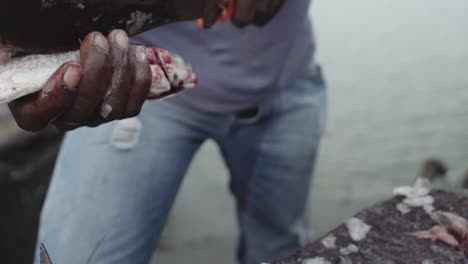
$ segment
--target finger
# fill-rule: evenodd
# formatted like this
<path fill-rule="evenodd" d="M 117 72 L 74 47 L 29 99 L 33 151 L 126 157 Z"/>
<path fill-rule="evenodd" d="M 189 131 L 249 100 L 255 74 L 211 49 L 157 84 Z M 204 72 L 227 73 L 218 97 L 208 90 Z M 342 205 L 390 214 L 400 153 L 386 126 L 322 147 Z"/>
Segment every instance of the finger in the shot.
<path fill-rule="evenodd" d="M 76 62 L 70 62 L 61 66 L 50 78 L 44 87 L 40 92 L 16 100 L 8 104 L 17 123 L 22 129 L 30 131 L 38 131 L 43 129 L 49 125 L 55 118 L 68 109 L 73 102 L 77 93 L 77 87 L 82 75 L 82 70 L 80 64 Z"/>
<path fill-rule="evenodd" d="M 285 1 L 283 0 L 257 0 L 257 12 L 254 19 L 254 24 L 258 26 L 263 26 L 265 25 L 273 19 L 277 14 L 283 5 Z"/>
<path fill-rule="evenodd" d="M 236 9 L 233 15 L 232 20 L 233 24 L 239 27 L 244 27 L 252 23 L 256 12 L 256 1 L 258 0 L 237 0 L 236 5 Z"/>
<path fill-rule="evenodd" d="M 121 119 L 127 107 L 129 92 L 131 87 L 133 74 L 133 64 L 129 57 L 129 42 L 127 34 L 122 30 L 115 30 L 110 33 L 109 37 L 111 45 L 111 52 L 113 71 L 112 79 L 100 108 L 99 110 L 99 117 L 106 121 L 110 121 L 118 119 Z"/>
<path fill-rule="evenodd" d="M 255 15 L 254 20 L 254 24 L 258 26 L 262 26 L 268 22 L 270 14 L 272 5 L 273 5 L 273 1 L 271 0 L 257 0 L 256 14 Z"/>
<path fill-rule="evenodd" d="M 285 2 L 285 0 L 272 0 L 272 4 L 273 3 L 271 7 L 272 11 L 271 11 L 275 16 L 277 12 L 278 13 L 280 9 L 284 6 Z"/>
<path fill-rule="evenodd" d="M 54 124 L 54 125 L 58 130 L 63 131 L 71 131 L 78 128 L 83 127 L 79 125 L 72 125 L 58 124 Z"/>
<path fill-rule="evenodd" d="M 152 78 L 152 74 L 150 66 L 149 61 L 146 54 L 145 47 L 141 46 L 137 46 L 131 48 L 131 58 L 133 62 L 134 66 L 134 75 L 132 89 L 130 92 L 129 99 L 127 106 L 125 117 L 131 117 L 135 116 L 139 114 L 142 106 L 148 96 L 151 85 Z"/>
<path fill-rule="evenodd" d="M 215 24 L 219 17 L 223 9 L 222 2 L 224 1 L 220 0 L 213 0 L 208 4 L 206 5 L 203 18 L 203 28 L 209 28 Z"/>
<path fill-rule="evenodd" d="M 256 11 L 258 13 L 268 13 L 271 5 L 272 7 L 273 1 L 271 0 L 257 0 Z"/>
<path fill-rule="evenodd" d="M 68 112 L 61 116 L 56 123 L 64 123 L 69 125 L 84 124 L 93 114 L 97 106 L 102 100 L 109 86 L 112 75 L 112 62 L 110 58 L 110 45 L 107 39 L 100 33 L 95 32 L 89 34 L 82 43 L 80 51 L 83 68 L 83 77 L 79 85 L 78 90 L 79 90 L 75 101 Z"/>

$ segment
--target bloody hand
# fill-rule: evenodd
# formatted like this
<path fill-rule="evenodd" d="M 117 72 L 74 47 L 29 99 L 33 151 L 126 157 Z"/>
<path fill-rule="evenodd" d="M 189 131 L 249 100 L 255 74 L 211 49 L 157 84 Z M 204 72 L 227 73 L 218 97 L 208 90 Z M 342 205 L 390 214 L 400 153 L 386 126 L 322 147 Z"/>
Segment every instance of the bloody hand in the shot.
<path fill-rule="evenodd" d="M 64 130 L 69 130 L 84 126 L 96 126 L 111 121 L 135 116 L 139 113 L 144 102 L 148 95 L 152 79 L 151 68 L 144 47 L 138 47 L 130 46 L 127 35 L 122 30 L 114 30 L 107 38 L 96 32 L 91 33 L 83 40 L 80 51 L 81 64 L 74 62 L 65 63 L 53 74 L 40 92 L 17 99 L 9 104 L 11 111 L 19 126 L 25 130 L 36 131 L 43 129 L 51 123 Z"/>

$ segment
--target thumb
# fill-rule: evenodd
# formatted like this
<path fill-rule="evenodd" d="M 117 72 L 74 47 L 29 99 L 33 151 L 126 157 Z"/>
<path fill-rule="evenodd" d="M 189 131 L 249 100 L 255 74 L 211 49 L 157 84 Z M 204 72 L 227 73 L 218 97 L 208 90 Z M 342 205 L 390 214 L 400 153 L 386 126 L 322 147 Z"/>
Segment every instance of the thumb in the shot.
<path fill-rule="evenodd" d="M 48 126 L 51 122 L 72 105 L 76 94 L 78 84 L 81 79 L 82 73 L 81 65 L 76 62 L 69 62 L 62 65 L 49 79 L 40 92 L 23 97 L 9 103 L 10 109 L 17 123 L 22 129 L 30 131 L 38 131 L 43 129 Z"/>
<path fill-rule="evenodd" d="M 237 0 L 236 5 L 236 9 L 234 13 L 232 18 L 232 22 L 237 26 L 242 28 L 252 23 L 256 12 L 256 8 L 257 0 Z"/>
<path fill-rule="evenodd" d="M 259 4 L 257 6 L 257 12 L 254 19 L 254 24 L 258 26 L 264 26 L 272 20 L 277 14 L 285 3 L 285 0 L 257 0 Z"/>

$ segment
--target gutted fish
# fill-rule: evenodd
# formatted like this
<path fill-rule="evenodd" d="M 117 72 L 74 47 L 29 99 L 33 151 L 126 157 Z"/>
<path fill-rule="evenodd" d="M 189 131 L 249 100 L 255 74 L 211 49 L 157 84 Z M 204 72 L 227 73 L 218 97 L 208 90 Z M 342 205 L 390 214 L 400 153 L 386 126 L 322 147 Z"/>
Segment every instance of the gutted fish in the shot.
<path fill-rule="evenodd" d="M 65 53 L 42 55 L 30 55 L 10 60 L 6 63 L 0 65 L 0 103 L 7 103 L 20 97 L 39 91 L 43 86 L 51 75 L 64 63 L 71 61 L 80 61 L 80 56 L 78 51 L 73 51 Z M 145 51 L 150 63 L 152 74 L 152 83 L 148 99 L 159 99 L 176 94 L 187 89 L 194 87 L 198 83 L 198 78 L 193 72 L 191 66 L 184 61 L 180 56 L 162 49 L 156 48 L 152 48 L 136 47 L 145 49 Z"/>

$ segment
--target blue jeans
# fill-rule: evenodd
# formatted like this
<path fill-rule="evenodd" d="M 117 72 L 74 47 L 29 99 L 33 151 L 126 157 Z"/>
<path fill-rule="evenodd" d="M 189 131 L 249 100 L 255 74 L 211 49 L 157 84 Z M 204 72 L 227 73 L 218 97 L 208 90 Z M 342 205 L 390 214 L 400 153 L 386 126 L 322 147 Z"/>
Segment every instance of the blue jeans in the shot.
<path fill-rule="evenodd" d="M 45 244 L 55 264 L 84 264 L 95 249 L 91 263 L 106 264 L 144 264 L 148 263 L 187 168 L 195 152 L 205 140 L 212 139 L 218 144 L 231 175 L 230 190 L 236 200 L 239 227 L 241 231 L 238 250 L 238 263 L 251 264 L 286 257 L 299 247 L 300 228 L 303 218 L 319 142 L 325 122 L 326 95 L 324 82 L 319 69 L 316 65 L 311 65 L 310 69 L 290 86 L 259 105 L 257 109 L 240 114 L 216 114 L 195 111 L 167 101 L 147 102 L 138 118 L 110 123 L 96 128 L 83 128 L 67 134 L 63 144 L 42 213 L 38 241 Z"/>

